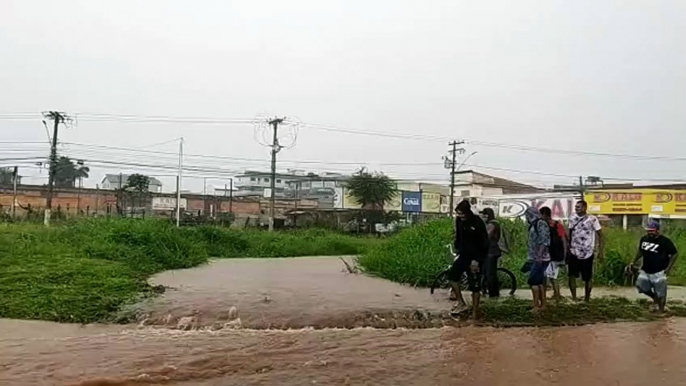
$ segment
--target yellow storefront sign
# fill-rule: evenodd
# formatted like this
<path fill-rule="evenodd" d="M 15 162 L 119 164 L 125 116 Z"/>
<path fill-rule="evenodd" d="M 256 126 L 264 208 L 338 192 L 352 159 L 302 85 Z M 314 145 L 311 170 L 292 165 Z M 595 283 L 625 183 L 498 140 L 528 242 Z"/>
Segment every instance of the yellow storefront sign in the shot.
<path fill-rule="evenodd" d="M 441 205 L 441 197 L 440 193 L 436 193 L 422 192 L 422 207 L 421 211 L 425 213 L 440 213 Z"/>
<path fill-rule="evenodd" d="M 588 209 L 589 213 L 598 214 L 616 215 L 621 214 L 629 214 L 644 215 L 648 214 L 661 215 L 686 215 L 686 191 L 682 190 L 632 189 L 627 190 L 599 191 L 585 193 L 585 199 L 589 205 Z"/>

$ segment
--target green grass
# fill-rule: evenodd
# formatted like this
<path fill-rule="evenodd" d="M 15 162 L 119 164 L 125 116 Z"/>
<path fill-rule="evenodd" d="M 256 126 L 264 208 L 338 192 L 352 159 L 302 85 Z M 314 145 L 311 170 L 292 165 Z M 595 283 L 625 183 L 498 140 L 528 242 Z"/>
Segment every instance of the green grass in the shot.
<path fill-rule="evenodd" d="M 208 253 L 213 257 L 222 257 L 226 258 L 239 257 L 286 257 L 303 256 L 348 255 L 360 254 L 370 247 L 379 243 L 377 239 L 364 237 L 358 238 L 318 229 L 277 232 L 272 233 L 256 230 L 231 230 L 214 227 L 204 226 L 187 229 L 195 237 L 208 245 Z"/>
<path fill-rule="evenodd" d="M 399 234 L 369 249 L 358 259 L 358 263 L 367 273 L 397 282 L 420 286 L 429 286 L 434 278 L 450 261 L 445 245 L 452 241 L 452 223 L 450 219 L 441 219 L 419 226 L 402 230 Z M 616 286 L 625 284 L 624 269 L 635 257 L 639 240 L 643 233 L 641 230 L 630 231 L 614 228 L 604 229 L 606 244 L 606 259 L 598 263 L 594 281 L 596 285 Z M 519 287 L 525 287 L 526 279 L 519 269 L 525 261 L 527 252 L 526 225 L 520 221 L 501 221 L 503 228 L 511 238 L 512 253 L 504 255 L 501 259 L 501 265 L 509 269 L 517 276 Z M 686 257 L 681 254 L 668 281 L 673 285 L 686 285 Z M 672 239 L 678 249 L 686 250 L 686 229 L 664 229 L 665 234 Z M 567 281 L 563 274 L 561 282 Z"/>
<path fill-rule="evenodd" d="M 284 257 L 310 255 L 358 254 L 378 241 L 373 239 L 355 238 L 330 232 L 317 230 L 271 233 L 256 231 L 239 231 L 206 226 L 195 228 L 176 228 L 167 222 L 150 220 L 116 219 L 99 219 L 78 221 L 48 228 L 34 224 L 0 224 L 0 317 L 84 323 L 111 320 L 124 304 L 133 302 L 151 294 L 154 290 L 146 282 L 151 275 L 164 270 L 190 268 L 207 262 L 210 257 Z"/>
<path fill-rule="evenodd" d="M 483 318 L 480 323 L 504 327 L 511 326 L 551 326 L 578 325 L 607 322 L 626 321 L 647 321 L 654 320 L 667 316 L 686 317 L 686 306 L 679 302 L 670 302 L 668 306 L 669 310 L 664 316 L 650 312 L 647 300 L 633 301 L 619 297 L 603 297 L 593 299 L 588 303 L 576 303 L 569 301 L 558 303 L 551 301 L 545 311 L 539 314 L 531 313 L 531 300 L 516 299 L 512 298 L 496 302 L 486 301 L 483 305 Z"/>

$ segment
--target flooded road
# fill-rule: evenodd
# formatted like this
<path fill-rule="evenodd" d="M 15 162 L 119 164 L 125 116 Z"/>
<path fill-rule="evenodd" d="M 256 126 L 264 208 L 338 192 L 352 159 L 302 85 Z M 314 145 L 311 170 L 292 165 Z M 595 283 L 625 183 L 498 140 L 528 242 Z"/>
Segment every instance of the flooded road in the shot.
<path fill-rule="evenodd" d="M 642 386 L 650 384 L 686 385 L 686 319 L 673 319 L 650 323 L 625 323 L 556 328 L 524 328 L 498 329 L 479 327 L 406 330 L 355 329 L 351 330 L 260 330 L 185 331 L 150 328 L 84 328 L 43 323 L 0 321 L 0 385 L 67 385 L 90 386 L 177 385 L 189 386 L 262 385 L 538 385 L 603 385 Z"/>
<path fill-rule="evenodd" d="M 151 280 L 153 284 L 171 287 L 165 294 L 139 306 L 137 311 L 148 325 L 176 326 L 182 318 L 191 318 L 193 326 L 220 326 L 238 316 L 243 328 L 359 327 L 363 326 L 386 327 L 406 326 L 441 327 L 441 317 L 434 318 L 435 326 L 412 316 L 416 313 L 430 313 L 446 316 L 450 308 L 446 290 L 432 297 L 427 289 L 416 289 L 376 278 L 348 273 L 340 258 L 314 258 L 263 259 L 231 259 L 217 260 L 206 266 L 192 269 L 166 272 L 156 276 Z M 228 316 L 233 306 L 237 315 Z"/>
<path fill-rule="evenodd" d="M 256 259 L 222 260 L 196 269 L 162 273 L 153 282 L 173 287 L 162 296 L 135 307 L 141 314 L 140 326 L 84 326 L 25 321 L 0 320 L 0 385 L 146 386 L 161 385 L 197 386 L 256 385 L 552 385 L 608 385 L 635 386 L 651 384 L 686 385 L 686 319 L 671 319 L 648 323 L 623 323 L 554 328 L 537 328 L 443 327 L 443 314 L 449 306 L 444 292 L 432 298 L 426 289 L 417 290 L 382 280 L 346 273 L 339 259 Z M 387 327 L 441 327 L 419 329 L 327 328 L 365 326 Z M 437 319 L 416 316 L 428 314 L 438 315 Z"/>

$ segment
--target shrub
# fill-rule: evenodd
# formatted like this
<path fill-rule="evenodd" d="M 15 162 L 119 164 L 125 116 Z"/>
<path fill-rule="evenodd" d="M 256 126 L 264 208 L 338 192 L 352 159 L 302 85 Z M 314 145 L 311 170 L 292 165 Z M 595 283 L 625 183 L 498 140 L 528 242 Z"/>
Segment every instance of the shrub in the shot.
<path fill-rule="evenodd" d="M 441 219 L 411 228 L 405 229 L 384 243 L 372 247 L 357 260 L 366 272 L 397 282 L 421 286 L 429 286 L 435 275 L 445 268 L 449 261 L 445 247 L 452 239 L 452 221 L 448 219 Z M 596 268 L 595 283 L 602 285 L 624 285 L 624 268 L 635 258 L 638 241 L 642 234 L 641 230 L 626 231 L 618 228 L 607 228 L 603 230 L 605 238 L 605 260 L 598 263 Z M 526 260 L 527 248 L 527 226 L 524 221 L 500 221 L 504 231 L 510 236 L 512 253 L 503 255 L 501 265 L 509 269 L 517 276 L 519 287 L 525 287 L 526 279 L 519 269 Z M 670 278 L 670 285 L 686 285 L 686 259 L 678 259 Z M 686 247 L 686 230 L 679 228 L 665 228 L 665 234 L 672 239 L 678 249 Z M 564 282 L 565 277 L 559 279 Z"/>

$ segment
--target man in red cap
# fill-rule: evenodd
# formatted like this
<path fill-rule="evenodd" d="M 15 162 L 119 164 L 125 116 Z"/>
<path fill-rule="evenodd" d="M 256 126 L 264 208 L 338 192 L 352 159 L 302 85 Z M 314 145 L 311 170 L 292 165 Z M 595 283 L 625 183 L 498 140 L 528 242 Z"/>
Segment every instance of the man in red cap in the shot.
<path fill-rule="evenodd" d="M 634 268 L 639 260 L 643 260 L 640 272 L 636 282 L 636 286 L 639 292 L 650 297 L 654 302 L 653 308 L 658 310 L 664 313 L 667 293 L 667 278 L 676 260 L 677 250 L 672 241 L 668 238 L 660 234 L 660 224 L 655 221 L 651 221 L 646 228 L 647 234 L 640 239 L 638 252 L 636 257 L 630 268 Z"/>

